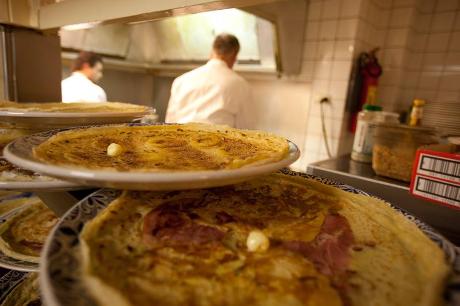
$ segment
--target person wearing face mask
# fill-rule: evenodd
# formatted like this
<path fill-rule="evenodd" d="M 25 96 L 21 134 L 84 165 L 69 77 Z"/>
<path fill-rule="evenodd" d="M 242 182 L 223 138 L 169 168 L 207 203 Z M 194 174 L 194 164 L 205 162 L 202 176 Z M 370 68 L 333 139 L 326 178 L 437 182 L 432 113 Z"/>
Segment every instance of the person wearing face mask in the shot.
<path fill-rule="evenodd" d="M 247 128 L 247 114 L 246 108 L 250 100 L 250 90 L 248 82 L 236 73 L 232 69 L 236 61 L 240 46 L 237 38 L 233 35 L 224 33 L 217 36 L 214 41 L 210 60 L 204 65 L 182 75 L 174 80 L 171 90 L 171 94 L 166 115 L 166 123 L 177 123 L 198 122 L 216 124 L 221 124 L 239 128 Z"/>
<path fill-rule="evenodd" d="M 100 102 L 106 102 L 107 100 L 106 93 L 100 86 L 96 84 L 102 77 L 103 65 L 102 58 L 95 53 L 83 51 L 79 55 L 75 61 L 72 70 L 72 74 L 61 82 L 62 97 L 62 101 L 66 103 L 77 102 L 87 102 L 91 103 Z"/>

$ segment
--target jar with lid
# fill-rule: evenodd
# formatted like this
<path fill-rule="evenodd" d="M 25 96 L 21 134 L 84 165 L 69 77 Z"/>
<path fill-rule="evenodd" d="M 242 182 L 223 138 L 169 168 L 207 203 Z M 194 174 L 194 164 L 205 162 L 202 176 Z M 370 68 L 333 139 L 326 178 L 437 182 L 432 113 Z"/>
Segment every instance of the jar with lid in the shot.
<path fill-rule="evenodd" d="M 435 144 L 439 142 L 439 138 L 437 130 L 433 127 L 412 127 L 407 125 L 395 124 L 386 124 L 382 123 L 375 126 L 374 133 L 374 140 L 372 168 L 379 175 L 410 182 L 414 160 L 416 155 L 416 151 L 422 146 L 431 144 Z"/>
<path fill-rule="evenodd" d="M 365 104 L 362 111 L 358 114 L 358 119 L 355 137 L 353 144 L 353 149 L 351 154 L 351 158 L 356 161 L 367 163 L 372 163 L 373 137 L 373 132 L 376 123 L 390 123 L 399 124 L 399 114 L 390 112 L 383 112 L 381 106 Z"/>

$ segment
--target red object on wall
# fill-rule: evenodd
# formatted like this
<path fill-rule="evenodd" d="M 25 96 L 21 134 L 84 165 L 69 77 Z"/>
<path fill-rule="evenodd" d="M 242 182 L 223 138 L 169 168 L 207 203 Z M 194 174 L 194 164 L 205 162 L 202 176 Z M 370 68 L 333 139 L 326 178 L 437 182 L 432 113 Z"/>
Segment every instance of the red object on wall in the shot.
<path fill-rule="evenodd" d="M 375 95 L 375 91 L 378 84 L 378 78 L 383 74 L 382 68 L 377 59 L 376 53 L 380 48 L 376 48 L 367 53 L 363 53 L 359 56 L 358 61 L 359 72 L 356 74 L 356 78 L 358 78 L 355 82 L 357 88 L 354 89 L 358 91 L 357 98 L 353 104 L 350 121 L 350 131 L 354 133 L 356 129 L 357 117 L 358 113 L 362 110 L 364 103 L 372 104 L 375 102 L 369 100 L 370 96 Z"/>

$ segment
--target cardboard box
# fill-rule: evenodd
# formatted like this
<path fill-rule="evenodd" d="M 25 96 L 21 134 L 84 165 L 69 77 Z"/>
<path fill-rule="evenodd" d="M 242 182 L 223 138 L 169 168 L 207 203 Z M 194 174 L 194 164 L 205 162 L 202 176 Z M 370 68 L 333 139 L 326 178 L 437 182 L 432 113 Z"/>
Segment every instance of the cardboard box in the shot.
<path fill-rule="evenodd" d="M 443 205 L 460 210 L 460 155 L 455 145 L 435 145 L 431 146 L 427 146 L 417 151 L 413 169 L 412 177 L 410 187 L 410 192 L 415 196 Z"/>

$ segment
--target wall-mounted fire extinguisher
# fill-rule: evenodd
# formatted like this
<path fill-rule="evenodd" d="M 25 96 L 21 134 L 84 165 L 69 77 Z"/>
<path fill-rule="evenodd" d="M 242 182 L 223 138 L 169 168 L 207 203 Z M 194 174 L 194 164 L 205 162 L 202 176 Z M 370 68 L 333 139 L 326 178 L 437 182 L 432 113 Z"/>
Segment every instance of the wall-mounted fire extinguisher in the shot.
<path fill-rule="evenodd" d="M 382 75 L 382 68 L 378 61 L 376 53 L 380 48 L 376 48 L 368 52 L 361 53 L 354 67 L 351 78 L 350 87 L 347 99 L 347 104 L 346 108 L 350 115 L 350 119 L 349 130 L 354 133 L 356 129 L 357 117 L 358 113 L 362 110 L 364 104 L 375 104 L 377 86 L 379 77 Z"/>

